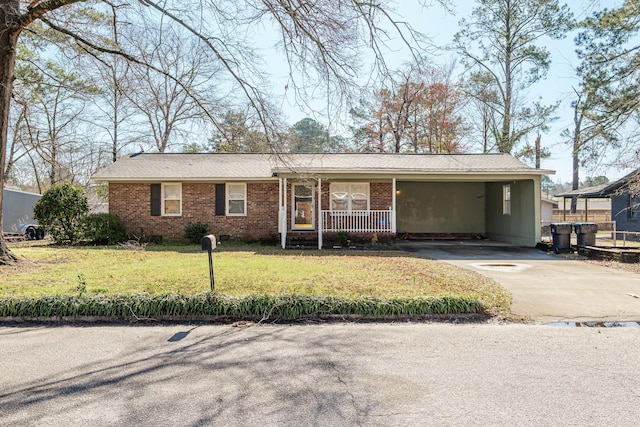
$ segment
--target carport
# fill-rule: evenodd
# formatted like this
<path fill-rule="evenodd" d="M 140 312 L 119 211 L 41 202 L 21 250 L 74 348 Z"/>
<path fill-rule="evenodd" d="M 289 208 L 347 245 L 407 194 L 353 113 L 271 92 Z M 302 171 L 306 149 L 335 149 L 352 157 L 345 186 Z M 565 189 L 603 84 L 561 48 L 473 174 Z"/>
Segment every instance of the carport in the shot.
<path fill-rule="evenodd" d="M 486 174 L 469 174 L 453 177 L 417 177 L 413 179 L 398 179 L 396 194 L 397 226 L 398 236 L 442 239 L 462 239 L 487 238 L 491 240 L 523 246 L 533 247 L 541 240 L 540 229 L 541 218 L 540 207 L 540 176 L 550 171 L 531 170 L 536 174 L 521 175 L 504 173 Z"/>

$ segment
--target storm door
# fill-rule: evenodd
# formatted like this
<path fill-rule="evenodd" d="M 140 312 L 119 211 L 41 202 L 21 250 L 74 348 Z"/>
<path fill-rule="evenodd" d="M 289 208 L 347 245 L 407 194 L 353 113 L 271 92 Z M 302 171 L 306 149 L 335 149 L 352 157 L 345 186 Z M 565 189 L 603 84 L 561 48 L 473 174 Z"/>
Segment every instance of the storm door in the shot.
<path fill-rule="evenodd" d="M 292 230 L 315 230 L 314 191 L 314 184 L 299 184 L 292 184 Z"/>

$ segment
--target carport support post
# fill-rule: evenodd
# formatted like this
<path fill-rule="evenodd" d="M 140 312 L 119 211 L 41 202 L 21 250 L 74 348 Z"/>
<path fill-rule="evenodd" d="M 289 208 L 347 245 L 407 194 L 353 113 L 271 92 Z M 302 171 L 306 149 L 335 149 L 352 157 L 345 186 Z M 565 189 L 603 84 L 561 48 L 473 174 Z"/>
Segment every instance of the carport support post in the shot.
<path fill-rule="evenodd" d="M 281 245 L 284 250 L 286 248 L 287 228 L 288 227 L 287 222 L 287 178 L 285 177 L 282 181 L 282 190 L 281 197 L 282 209 L 280 210 L 281 214 L 281 218 L 278 219 L 282 222 L 281 236 Z"/>
<path fill-rule="evenodd" d="M 318 250 L 321 250 L 323 245 L 323 226 L 322 205 L 321 201 L 322 189 L 322 184 L 321 179 L 322 178 L 318 177 L 318 196 L 317 200 L 318 208 L 317 212 L 318 212 L 317 224 L 318 230 Z"/>
<path fill-rule="evenodd" d="M 397 230 L 396 225 L 396 197 L 397 185 L 396 178 L 392 178 L 392 210 L 391 214 L 392 216 L 391 221 L 392 229 L 392 233 L 396 233 Z"/>

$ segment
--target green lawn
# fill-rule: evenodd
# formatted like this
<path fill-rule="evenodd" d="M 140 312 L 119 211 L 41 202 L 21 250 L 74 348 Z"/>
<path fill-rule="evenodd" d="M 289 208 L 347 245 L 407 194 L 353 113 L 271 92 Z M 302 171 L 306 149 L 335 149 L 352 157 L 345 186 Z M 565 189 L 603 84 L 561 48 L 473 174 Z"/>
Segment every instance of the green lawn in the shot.
<path fill-rule="evenodd" d="M 495 282 L 474 272 L 443 263 L 393 251 L 309 251 L 281 250 L 274 247 L 221 245 L 214 253 L 215 286 L 217 292 L 234 297 L 263 294 L 327 295 L 350 298 L 365 297 L 388 298 L 454 295 L 479 298 L 488 313 L 495 314 L 508 313 L 510 294 Z M 209 291 L 209 283 L 207 253 L 194 246 L 149 245 L 145 251 L 135 251 L 112 247 L 62 247 L 23 243 L 10 246 L 12 250 L 23 261 L 16 266 L 0 267 L 0 297 L 12 297 L 79 294 L 79 288 L 85 287 L 85 294 L 147 293 L 152 294 L 182 293 L 191 294 Z"/>

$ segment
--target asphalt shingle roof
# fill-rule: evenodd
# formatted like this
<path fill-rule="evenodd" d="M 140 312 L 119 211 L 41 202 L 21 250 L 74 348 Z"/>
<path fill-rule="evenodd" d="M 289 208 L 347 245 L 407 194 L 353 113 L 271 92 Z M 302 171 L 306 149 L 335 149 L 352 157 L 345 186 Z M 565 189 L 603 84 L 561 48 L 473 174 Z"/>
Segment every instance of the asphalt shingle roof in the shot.
<path fill-rule="evenodd" d="M 98 171 L 93 178 L 99 181 L 177 180 L 269 179 L 276 173 L 299 173 L 400 174 L 513 174 L 541 175 L 552 171 L 534 169 L 506 154 L 466 154 L 432 155 L 376 153 L 372 154 L 260 154 L 208 153 L 184 154 L 180 153 L 143 153 L 123 157 L 116 162 Z"/>

